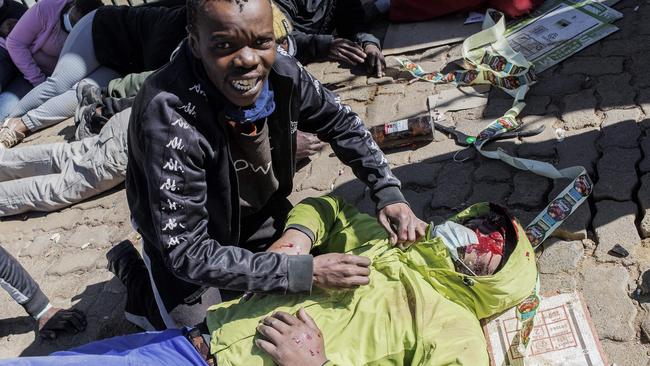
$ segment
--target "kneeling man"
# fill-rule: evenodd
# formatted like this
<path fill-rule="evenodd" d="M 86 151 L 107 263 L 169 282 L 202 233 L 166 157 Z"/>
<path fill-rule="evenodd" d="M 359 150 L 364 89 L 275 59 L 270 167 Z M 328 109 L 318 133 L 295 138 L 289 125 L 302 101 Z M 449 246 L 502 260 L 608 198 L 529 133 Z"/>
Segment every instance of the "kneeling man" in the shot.
<path fill-rule="evenodd" d="M 266 249 L 281 235 L 284 222 L 291 206 L 286 198 L 291 192 L 296 163 L 296 130 L 313 133 L 331 145 L 336 155 L 367 185 L 377 206 L 378 218 L 393 242 L 412 242 L 424 234 L 426 225 L 413 214 L 400 191 L 400 183 L 391 172 L 387 161 L 356 114 L 314 78 L 294 59 L 275 46 L 270 0 L 188 0 L 188 36 L 171 62 L 148 78 L 134 101 L 129 130 L 129 161 L 126 186 L 132 220 L 143 240 L 145 261 L 149 270 L 159 314 L 150 314 L 147 306 L 140 307 L 147 314 L 136 314 L 152 320 L 160 316 L 166 327 L 185 325 L 202 319 L 216 289 L 239 291 L 282 293 L 308 293 L 313 288 L 352 287 L 368 284 L 368 259 L 352 255 L 333 253 L 313 257 L 309 255 L 289 255 Z M 119 267 L 120 257 L 111 258 L 111 268 Z M 299 232 L 305 229 L 294 225 L 286 230 Z"/>

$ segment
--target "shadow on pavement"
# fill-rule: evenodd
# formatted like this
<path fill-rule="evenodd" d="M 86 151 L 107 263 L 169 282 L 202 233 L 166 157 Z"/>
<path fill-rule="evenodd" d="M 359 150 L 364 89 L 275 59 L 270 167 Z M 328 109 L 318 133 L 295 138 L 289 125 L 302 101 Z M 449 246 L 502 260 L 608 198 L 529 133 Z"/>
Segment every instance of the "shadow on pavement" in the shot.
<path fill-rule="evenodd" d="M 84 312 L 87 317 L 88 325 L 85 331 L 77 334 L 63 334 L 54 340 L 45 340 L 35 335 L 34 341 L 21 352 L 20 356 L 43 356 L 57 351 L 66 350 L 101 339 L 138 332 L 140 330 L 126 321 L 123 315 L 125 297 L 121 285 L 117 279 L 113 278 L 112 280 L 98 283 L 87 286 L 85 290 L 73 298 L 73 302 L 77 301 L 73 307 Z M 17 323 L 14 319 L 0 320 L 0 324 L 7 323 L 1 327 L 0 337 L 9 334 L 17 334 L 24 333 L 34 330 L 34 321 L 29 317 L 21 317 Z"/>

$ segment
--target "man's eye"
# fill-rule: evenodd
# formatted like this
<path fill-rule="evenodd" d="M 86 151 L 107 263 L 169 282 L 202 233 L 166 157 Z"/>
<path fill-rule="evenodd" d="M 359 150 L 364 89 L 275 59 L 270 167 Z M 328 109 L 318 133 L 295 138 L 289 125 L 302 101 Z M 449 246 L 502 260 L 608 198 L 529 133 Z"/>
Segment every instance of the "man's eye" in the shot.
<path fill-rule="evenodd" d="M 274 41 L 270 38 L 264 38 L 260 39 L 257 39 L 255 43 L 258 46 L 265 46 L 273 42 Z"/>
<path fill-rule="evenodd" d="M 216 43 L 214 47 L 218 49 L 226 49 L 231 47 L 229 46 L 231 46 L 229 42 L 222 42 L 220 43 Z"/>

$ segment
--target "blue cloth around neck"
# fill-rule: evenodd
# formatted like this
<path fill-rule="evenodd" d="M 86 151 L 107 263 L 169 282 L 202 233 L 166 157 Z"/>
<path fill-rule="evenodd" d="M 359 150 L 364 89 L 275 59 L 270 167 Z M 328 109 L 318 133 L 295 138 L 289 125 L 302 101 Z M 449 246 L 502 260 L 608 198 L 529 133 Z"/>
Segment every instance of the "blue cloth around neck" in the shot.
<path fill-rule="evenodd" d="M 237 106 L 226 100 L 225 101 L 224 113 L 226 118 L 232 121 L 243 124 L 251 123 L 268 117 L 274 112 L 275 108 L 274 94 L 269 86 L 269 82 L 267 78 L 264 82 L 261 93 L 252 106 L 246 107 Z"/>

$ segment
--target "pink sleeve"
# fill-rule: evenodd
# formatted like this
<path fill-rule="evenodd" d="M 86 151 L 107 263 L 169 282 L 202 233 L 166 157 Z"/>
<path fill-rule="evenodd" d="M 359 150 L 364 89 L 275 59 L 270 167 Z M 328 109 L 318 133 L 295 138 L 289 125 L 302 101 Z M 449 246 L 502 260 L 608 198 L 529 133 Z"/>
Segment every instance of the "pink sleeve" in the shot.
<path fill-rule="evenodd" d="M 38 2 L 22 16 L 6 40 L 6 46 L 11 58 L 16 66 L 30 83 L 35 86 L 45 81 L 46 77 L 34 59 L 30 49 L 31 44 L 34 42 L 45 23 L 41 18 Z"/>

